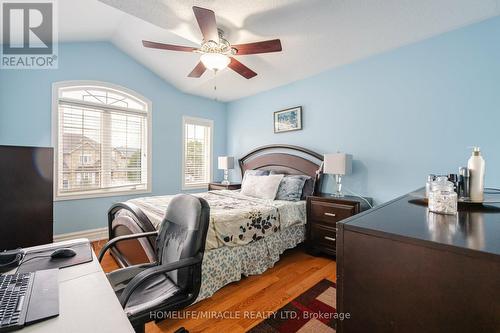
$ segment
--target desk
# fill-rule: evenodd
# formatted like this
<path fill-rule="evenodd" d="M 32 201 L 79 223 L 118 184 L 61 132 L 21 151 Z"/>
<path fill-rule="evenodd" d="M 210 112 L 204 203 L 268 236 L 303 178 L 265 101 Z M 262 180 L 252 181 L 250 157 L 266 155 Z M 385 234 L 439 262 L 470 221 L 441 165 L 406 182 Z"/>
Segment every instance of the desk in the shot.
<path fill-rule="evenodd" d="M 23 333 L 40 332 L 64 332 L 81 333 L 97 332 L 101 333 L 110 332 L 134 332 L 132 327 L 110 285 L 93 251 L 93 262 L 59 269 L 59 316 L 28 326 L 19 331 Z M 86 241 L 86 238 L 26 248 L 27 251 L 42 250 L 56 245 L 63 246 L 68 246 L 78 242 Z"/>

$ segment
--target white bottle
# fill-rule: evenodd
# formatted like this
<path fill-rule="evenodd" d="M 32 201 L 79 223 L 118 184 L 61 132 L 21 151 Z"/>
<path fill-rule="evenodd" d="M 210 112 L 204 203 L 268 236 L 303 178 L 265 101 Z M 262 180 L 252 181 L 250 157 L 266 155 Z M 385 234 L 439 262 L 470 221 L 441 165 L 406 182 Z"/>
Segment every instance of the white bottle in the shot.
<path fill-rule="evenodd" d="M 468 168 L 470 171 L 470 197 L 471 201 L 478 202 L 482 202 L 484 198 L 484 182 L 485 166 L 485 162 L 483 158 L 479 147 L 473 147 L 473 151 L 471 156 L 468 161 Z"/>

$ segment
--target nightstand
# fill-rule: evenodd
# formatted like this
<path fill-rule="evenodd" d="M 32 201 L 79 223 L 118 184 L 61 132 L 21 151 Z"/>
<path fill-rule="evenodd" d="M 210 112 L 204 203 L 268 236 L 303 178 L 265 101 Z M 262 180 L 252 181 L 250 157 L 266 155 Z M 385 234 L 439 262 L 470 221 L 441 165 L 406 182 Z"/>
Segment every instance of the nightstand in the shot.
<path fill-rule="evenodd" d="M 219 183 L 209 183 L 208 188 L 209 191 L 214 190 L 236 190 L 241 188 L 241 184 L 237 183 L 232 183 L 227 185 Z"/>
<path fill-rule="evenodd" d="M 370 208 L 368 204 L 363 200 L 357 197 L 349 196 L 345 196 L 340 198 L 334 197 L 328 194 L 320 194 L 307 197 L 307 205 L 306 244 L 307 248 L 311 253 L 316 254 L 323 252 L 330 255 L 336 255 L 336 223 Z M 372 198 L 365 198 L 371 203 Z"/>

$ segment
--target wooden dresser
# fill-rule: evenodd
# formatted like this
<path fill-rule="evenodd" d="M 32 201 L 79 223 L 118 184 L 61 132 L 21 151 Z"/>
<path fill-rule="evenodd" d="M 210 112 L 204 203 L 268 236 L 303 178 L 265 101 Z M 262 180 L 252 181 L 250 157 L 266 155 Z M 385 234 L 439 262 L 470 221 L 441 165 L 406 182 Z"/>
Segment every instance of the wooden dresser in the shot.
<path fill-rule="evenodd" d="M 338 321 L 337 332 L 500 332 L 500 205 L 459 207 L 458 215 L 442 215 L 429 212 L 425 203 L 412 195 L 406 195 L 337 224 L 337 312 L 350 314 L 350 319 Z"/>
<path fill-rule="evenodd" d="M 340 198 L 334 197 L 329 194 L 319 194 L 319 195 L 307 197 L 307 218 L 306 245 L 309 251 L 317 254 L 321 252 L 331 255 L 336 255 L 336 237 L 337 230 L 336 223 L 361 212 L 369 208 L 368 204 L 363 200 L 357 197 L 347 196 Z M 366 198 L 370 203 L 372 199 Z"/>

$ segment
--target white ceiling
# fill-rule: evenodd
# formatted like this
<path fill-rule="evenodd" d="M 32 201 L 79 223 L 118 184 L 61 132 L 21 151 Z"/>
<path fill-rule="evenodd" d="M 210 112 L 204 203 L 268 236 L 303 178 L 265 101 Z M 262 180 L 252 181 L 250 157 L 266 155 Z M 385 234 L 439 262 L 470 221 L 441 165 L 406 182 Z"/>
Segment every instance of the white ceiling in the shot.
<path fill-rule="evenodd" d="M 198 46 L 202 38 L 191 8 L 194 5 L 215 10 L 218 24 L 226 31 L 227 39 L 233 44 L 280 38 L 282 42 L 283 52 L 258 55 L 244 55 L 236 58 L 259 74 L 255 78 L 248 80 L 228 69 L 217 73 L 217 99 L 228 102 L 304 78 L 331 68 L 345 64 L 388 50 L 486 19 L 500 14 L 500 0 L 191 0 L 69 0 L 58 0 L 60 41 L 109 41 L 135 59 L 184 92 L 214 98 L 214 74 L 208 71 L 199 79 L 186 77 L 198 61 L 199 54 L 157 50 L 142 48 L 142 39 L 189 46 Z"/>

